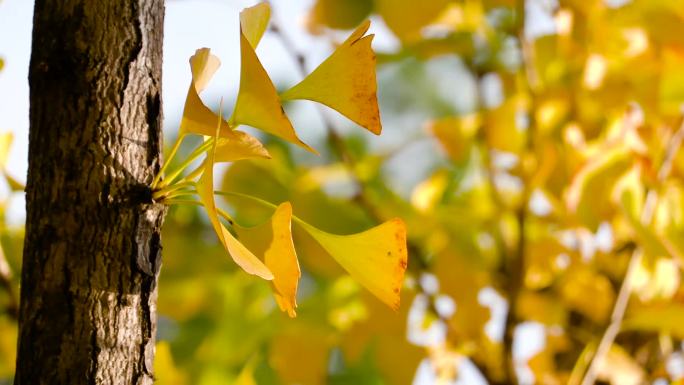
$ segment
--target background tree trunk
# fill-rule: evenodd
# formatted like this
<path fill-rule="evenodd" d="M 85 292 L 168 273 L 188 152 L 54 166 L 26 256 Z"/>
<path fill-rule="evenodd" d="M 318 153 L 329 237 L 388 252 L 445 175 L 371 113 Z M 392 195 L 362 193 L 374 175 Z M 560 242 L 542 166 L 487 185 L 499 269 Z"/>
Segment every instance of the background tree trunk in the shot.
<path fill-rule="evenodd" d="M 164 4 L 162 0 L 95 1 L 81 0 L 39 0 L 35 3 L 32 54 L 29 74 L 30 88 L 30 127 L 29 168 L 26 191 L 27 211 L 21 294 L 19 343 L 15 384 L 152 384 L 156 324 L 156 290 L 160 261 L 160 228 L 165 212 L 163 207 L 152 202 L 149 185 L 160 166 L 161 138 L 161 71 Z"/>

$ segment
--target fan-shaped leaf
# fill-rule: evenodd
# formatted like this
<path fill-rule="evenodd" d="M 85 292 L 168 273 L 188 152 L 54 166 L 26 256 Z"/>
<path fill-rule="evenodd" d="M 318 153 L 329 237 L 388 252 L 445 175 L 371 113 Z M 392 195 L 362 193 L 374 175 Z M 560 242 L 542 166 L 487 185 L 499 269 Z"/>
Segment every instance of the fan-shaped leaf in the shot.
<path fill-rule="evenodd" d="M 404 223 L 399 219 L 394 219 L 360 233 L 348 235 L 336 235 L 325 232 L 305 223 L 302 223 L 303 228 L 356 280 L 387 305 L 396 310 L 400 303 L 400 292 L 407 263 L 406 232 Z"/>
<path fill-rule="evenodd" d="M 259 60 L 253 47 L 241 31 L 240 35 L 241 57 L 241 74 L 240 87 L 231 123 L 246 124 L 282 138 L 288 141 L 299 145 L 312 152 L 317 152 L 298 138 L 291 123 L 285 113 L 278 97 L 277 92 L 271 80 Z"/>
<path fill-rule="evenodd" d="M 245 37 L 254 49 L 256 48 L 268 25 L 270 18 L 271 11 L 269 3 L 262 2 L 254 6 L 243 9 L 240 13 L 240 26 Z"/>
<path fill-rule="evenodd" d="M 275 298 L 280 309 L 287 312 L 290 317 L 295 317 L 297 285 L 301 274 L 297 257 L 293 242 L 291 229 L 292 207 L 288 201 L 279 205 L 270 220 L 260 225 L 249 228 L 244 228 L 240 226 L 235 226 L 239 239 L 257 255 L 262 257 L 267 267 L 273 272 L 274 278 L 272 282 Z"/>
<path fill-rule="evenodd" d="M 234 237 L 219 220 L 213 192 L 213 176 L 214 154 L 216 147 L 216 142 L 215 142 L 205 161 L 204 166 L 204 171 L 197 184 L 197 189 L 200 199 L 206 210 L 213 227 L 217 234 L 222 244 L 234 261 L 247 273 L 256 275 L 267 280 L 272 280 L 274 277 L 270 270 L 251 252 Z"/>
<path fill-rule="evenodd" d="M 250 135 L 241 131 L 233 130 L 226 133 L 223 137 L 217 138 L 216 150 L 214 159 L 215 163 L 224 162 L 230 162 L 243 159 L 256 158 L 265 158 L 270 159 L 271 157 L 269 153 L 257 139 Z"/>
<path fill-rule="evenodd" d="M 219 117 L 205 105 L 200 98 L 199 94 L 207 85 L 220 65 L 219 59 L 210 53 L 210 49 L 206 48 L 201 48 L 190 58 L 190 62 L 192 74 L 192 80 L 187 95 L 179 130 L 180 135 L 191 133 L 209 136 L 213 136 L 215 132 L 216 123 Z M 231 129 L 226 121 L 221 120 L 220 135 L 223 136 Z"/>
<path fill-rule="evenodd" d="M 382 131 L 376 93 L 375 55 L 371 48 L 371 43 L 374 35 L 363 36 L 370 26 L 370 21 L 366 21 L 353 32 L 350 37 L 310 74 L 299 83 L 281 95 L 282 100 L 303 99 L 315 101 L 330 107 L 366 129 L 377 135 Z"/>

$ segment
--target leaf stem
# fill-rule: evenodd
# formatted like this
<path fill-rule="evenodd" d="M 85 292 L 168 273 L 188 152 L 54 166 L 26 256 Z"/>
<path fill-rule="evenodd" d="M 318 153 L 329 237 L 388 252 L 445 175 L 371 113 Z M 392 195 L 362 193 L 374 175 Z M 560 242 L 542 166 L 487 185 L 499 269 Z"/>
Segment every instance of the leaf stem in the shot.
<path fill-rule="evenodd" d="M 206 151 L 212 144 L 214 139 L 212 138 L 207 140 L 201 145 L 196 148 L 181 165 L 170 174 L 168 178 L 163 181 L 159 184 L 159 187 L 164 187 L 170 185 L 189 165 Z"/>
<path fill-rule="evenodd" d="M 153 190 L 157 185 L 161 178 L 164 172 L 179 149 L 182 141 L 186 134 L 180 134 L 176 139 L 169 155 L 167 159 L 166 158 L 162 167 L 153 180 L 152 185 Z"/>
<path fill-rule="evenodd" d="M 246 194 L 236 192 L 218 191 L 214 191 L 214 195 L 227 196 L 231 196 L 246 199 L 266 207 L 273 209 L 277 209 L 277 205 L 262 199 Z M 293 214 L 292 216 L 292 220 L 301 226 L 308 229 L 314 227 L 308 223 L 304 221 L 300 218 Z"/>
<path fill-rule="evenodd" d="M 195 178 L 200 175 L 201 175 L 204 170 L 204 162 L 203 162 L 187 175 L 180 180 L 180 182 L 192 181 Z"/>
<path fill-rule="evenodd" d="M 184 189 L 181 189 L 173 191 L 165 196 L 163 200 L 164 201 L 175 198 L 185 196 L 193 196 L 197 194 L 197 191 L 193 189 L 189 190 Z"/>
<path fill-rule="evenodd" d="M 203 206 L 201 202 L 188 199 L 167 199 L 169 200 L 164 200 L 163 203 L 167 205 L 180 205 L 185 204 L 199 206 Z"/>
<path fill-rule="evenodd" d="M 152 197 L 155 201 L 166 196 L 168 194 L 186 187 L 194 187 L 196 183 L 192 182 L 181 182 L 179 183 L 173 184 L 162 188 L 153 192 L 153 196 Z"/>

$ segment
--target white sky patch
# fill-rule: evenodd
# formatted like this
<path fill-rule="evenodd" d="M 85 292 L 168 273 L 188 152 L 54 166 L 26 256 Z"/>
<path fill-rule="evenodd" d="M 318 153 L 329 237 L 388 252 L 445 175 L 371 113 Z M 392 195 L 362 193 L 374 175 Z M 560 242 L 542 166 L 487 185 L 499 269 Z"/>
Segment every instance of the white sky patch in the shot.
<path fill-rule="evenodd" d="M 615 8 L 619 8 L 628 4 L 632 1 L 630 0 L 604 0 L 604 5 L 605 3 L 608 7 Z"/>
<path fill-rule="evenodd" d="M 668 373 L 675 381 L 684 378 L 684 354 L 681 352 L 676 352 L 671 354 L 666 363 L 666 369 Z"/>
<path fill-rule="evenodd" d="M 419 282 L 423 290 L 427 294 L 433 295 L 439 292 L 439 281 L 437 277 L 433 274 L 429 273 L 423 273 L 420 277 Z"/>
<path fill-rule="evenodd" d="M 543 350 L 546 344 L 546 337 L 545 327 L 541 324 L 534 322 L 524 322 L 516 327 L 514 334 L 513 352 L 516 371 L 521 385 L 531 385 L 535 383 L 535 379 L 534 374 L 527 364 L 528 360 L 538 353 Z"/>
<path fill-rule="evenodd" d="M 481 232 L 477 234 L 476 240 L 478 247 L 482 250 L 492 250 L 495 246 L 495 241 L 491 234 L 485 232 Z"/>
<path fill-rule="evenodd" d="M 454 361 L 454 365 L 458 374 L 458 379 L 441 384 L 448 385 L 487 385 L 486 379 L 485 379 L 474 364 L 469 360 L 465 358 L 462 358 Z M 424 358 L 420 363 L 413 381 L 412 385 L 433 385 L 438 383 L 437 375 L 431 362 L 428 358 Z"/>
<path fill-rule="evenodd" d="M 538 189 L 535 189 L 532 193 L 529 202 L 529 207 L 533 214 L 542 217 L 546 216 L 550 214 L 552 210 L 552 205 L 546 197 L 544 193 Z"/>
<path fill-rule="evenodd" d="M 449 318 L 456 312 L 457 306 L 455 302 L 451 296 L 444 294 L 440 294 L 435 299 L 434 303 L 436 310 L 441 317 L 445 318 Z"/>
<path fill-rule="evenodd" d="M 494 168 L 506 170 L 510 170 L 518 164 L 519 159 L 517 155 L 509 152 L 499 151 L 495 150 L 491 150 L 490 155 Z"/>
<path fill-rule="evenodd" d="M 496 108 L 502 104 L 504 100 L 503 87 L 501 79 L 497 73 L 487 73 L 482 78 L 479 85 L 480 94 L 483 105 L 487 108 L 490 109 Z"/>
<path fill-rule="evenodd" d="M 411 305 L 407 320 L 407 340 L 411 343 L 417 346 L 438 346 L 442 344 L 446 341 L 447 327 L 442 321 L 438 320 L 433 321 L 425 328 L 425 318 L 427 314 L 429 303 L 428 297 L 422 294 L 418 294 Z"/>
<path fill-rule="evenodd" d="M 490 287 L 484 287 L 478 294 L 478 302 L 482 305 L 490 309 L 490 318 L 484 327 L 484 330 L 487 335 L 492 341 L 499 342 L 503 340 L 503 336 L 508 307 L 507 301 L 494 289 Z"/>
<path fill-rule="evenodd" d="M 611 225 L 607 222 L 602 222 L 599 226 L 596 233 L 594 237 L 594 241 L 595 245 L 598 250 L 606 253 L 611 251 L 613 247 L 614 242 L 612 229 Z"/>
<path fill-rule="evenodd" d="M 565 253 L 561 253 L 556 256 L 556 257 L 555 261 L 554 261 L 557 268 L 561 270 L 565 270 L 570 264 L 571 260 L 569 255 Z"/>
<path fill-rule="evenodd" d="M 525 11 L 526 15 L 525 20 L 525 37 L 528 39 L 533 40 L 539 37 L 556 33 L 556 24 L 553 16 L 553 12 L 557 6 L 557 1 L 551 0 L 527 0 L 525 3 Z"/>

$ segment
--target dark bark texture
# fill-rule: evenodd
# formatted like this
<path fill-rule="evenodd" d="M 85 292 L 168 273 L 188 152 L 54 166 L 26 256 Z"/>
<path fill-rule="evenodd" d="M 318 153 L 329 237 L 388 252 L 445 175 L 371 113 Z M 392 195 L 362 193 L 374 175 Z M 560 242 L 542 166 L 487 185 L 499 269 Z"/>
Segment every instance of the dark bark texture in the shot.
<path fill-rule="evenodd" d="M 19 342 L 15 384 L 151 384 L 153 380 L 153 362 L 156 324 L 156 286 L 161 261 L 160 229 L 166 209 L 152 201 L 149 186 L 161 163 L 161 71 L 164 0 L 89 1 L 85 0 L 37 0 L 35 4 L 32 51 L 29 75 L 30 99 L 29 169 L 26 189 L 27 211 L 21 293 Z"/>

